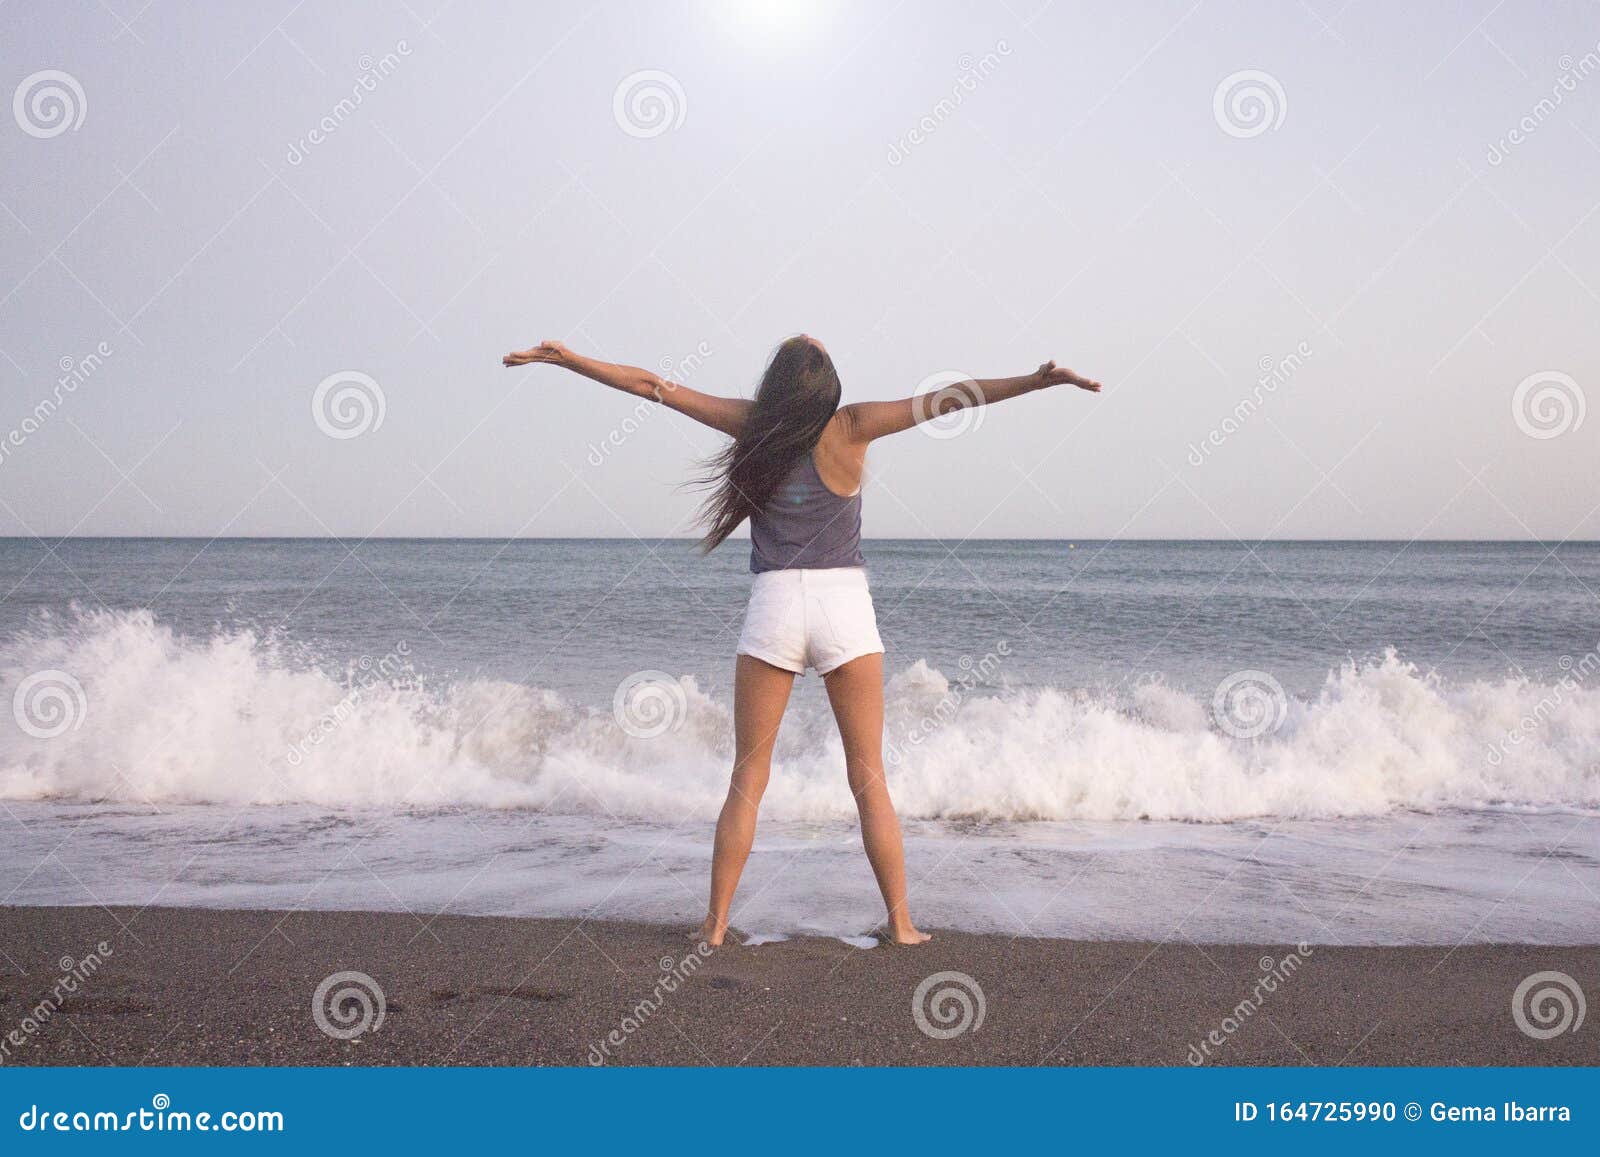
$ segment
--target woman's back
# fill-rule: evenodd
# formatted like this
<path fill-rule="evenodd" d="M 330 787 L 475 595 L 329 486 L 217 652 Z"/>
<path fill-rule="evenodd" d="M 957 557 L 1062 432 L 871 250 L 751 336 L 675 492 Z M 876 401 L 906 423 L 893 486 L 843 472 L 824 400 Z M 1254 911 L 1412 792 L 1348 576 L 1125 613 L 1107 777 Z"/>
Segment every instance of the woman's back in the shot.
<path fill-rule="evenodd" d="M 806 453 L 789 470 L 765 504 L 750 517 L 752 547 L 750 568 L 753 573 L 789 569 L 827 569 L 862 566 L 864 561 L 860 546 L 861 518 L 861 495 L 858 487 L 851 495 L 842 495 L 830 490 L 819 472 L 812 453 Z"/>

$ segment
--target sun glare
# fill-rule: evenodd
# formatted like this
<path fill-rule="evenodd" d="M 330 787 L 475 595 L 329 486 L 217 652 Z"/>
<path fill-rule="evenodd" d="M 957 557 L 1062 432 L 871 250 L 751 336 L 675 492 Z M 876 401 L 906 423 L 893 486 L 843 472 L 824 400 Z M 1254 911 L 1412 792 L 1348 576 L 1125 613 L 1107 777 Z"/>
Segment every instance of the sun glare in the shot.
<path fill-rule="evenodd" d="M 754 43 L 783 44 L 809 41 L 827 26 L 835 6 L 830 0 L 730 0 L 723 5 L 730 25 L 737 29 L 742 37 Z"/>

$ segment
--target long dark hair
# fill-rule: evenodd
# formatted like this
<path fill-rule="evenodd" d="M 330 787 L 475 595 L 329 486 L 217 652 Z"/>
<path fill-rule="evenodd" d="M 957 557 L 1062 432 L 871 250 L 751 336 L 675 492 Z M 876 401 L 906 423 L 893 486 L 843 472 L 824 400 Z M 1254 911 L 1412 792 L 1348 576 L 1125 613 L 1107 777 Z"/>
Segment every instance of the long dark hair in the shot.
<path fill-rule="evenodd" d="M 725 540 L 745 519 L 763 507 L 794 464 L 810 454 L 839 405 L 842 388 L 829 354 L 816 342 L 803 334 L 781 342 L 771 357 L 759 385 L 751 409 L 737 438 L 706 463 L 707 473 L 695 482 L 713 489 L 700 510 L 699 520 L 707 529 L 700 548 L 707 553 Z"/>

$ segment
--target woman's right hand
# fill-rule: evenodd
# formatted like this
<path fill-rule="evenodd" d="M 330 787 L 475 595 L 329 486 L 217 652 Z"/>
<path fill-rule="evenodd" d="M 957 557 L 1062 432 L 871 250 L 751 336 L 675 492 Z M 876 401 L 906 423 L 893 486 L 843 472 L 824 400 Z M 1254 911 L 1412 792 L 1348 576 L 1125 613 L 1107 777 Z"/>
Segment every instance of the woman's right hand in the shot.
<path fill-rule="evenodd" d="M 535 363 L 544 363 L 561 365 L 566 364 L 569 354 L 565 346 L 556 341 L 543 341 L 538 346 L 525 350 L 512 352 L 502 357 L 502 365 L 508 368 Z"/>

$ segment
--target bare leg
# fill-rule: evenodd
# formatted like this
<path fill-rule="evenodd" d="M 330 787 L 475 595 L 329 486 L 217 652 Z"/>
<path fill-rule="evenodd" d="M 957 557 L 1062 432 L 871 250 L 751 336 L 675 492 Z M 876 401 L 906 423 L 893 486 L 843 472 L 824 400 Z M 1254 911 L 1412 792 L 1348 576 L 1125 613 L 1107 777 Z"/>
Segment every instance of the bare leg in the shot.
<path fill-rule="evenodd" d="M 778 730 L 792 689 L 794 674 L 747 655 L 737 655 L 734 703 L 736 752 L 730 787 L 716 827 L 708 911 L 700 935 L 708 944 L 720 946 L 726 933 L 732 900 L 753 843 L 759 805 L 769 778 L 771 757 Z"/>
<path fill-rule="evenodd" d="M 903 846 L 899 824 L 887 788 L 882 762 L 883 722 L 882 653 L 858 657 L 823 677 L 843 743 L 849 784 L 858 806 L 865 849 L 887 908 L 889 934 L 900 944 L 916 944 L 930 938 L 916 929 L 909 916 Z"/>

